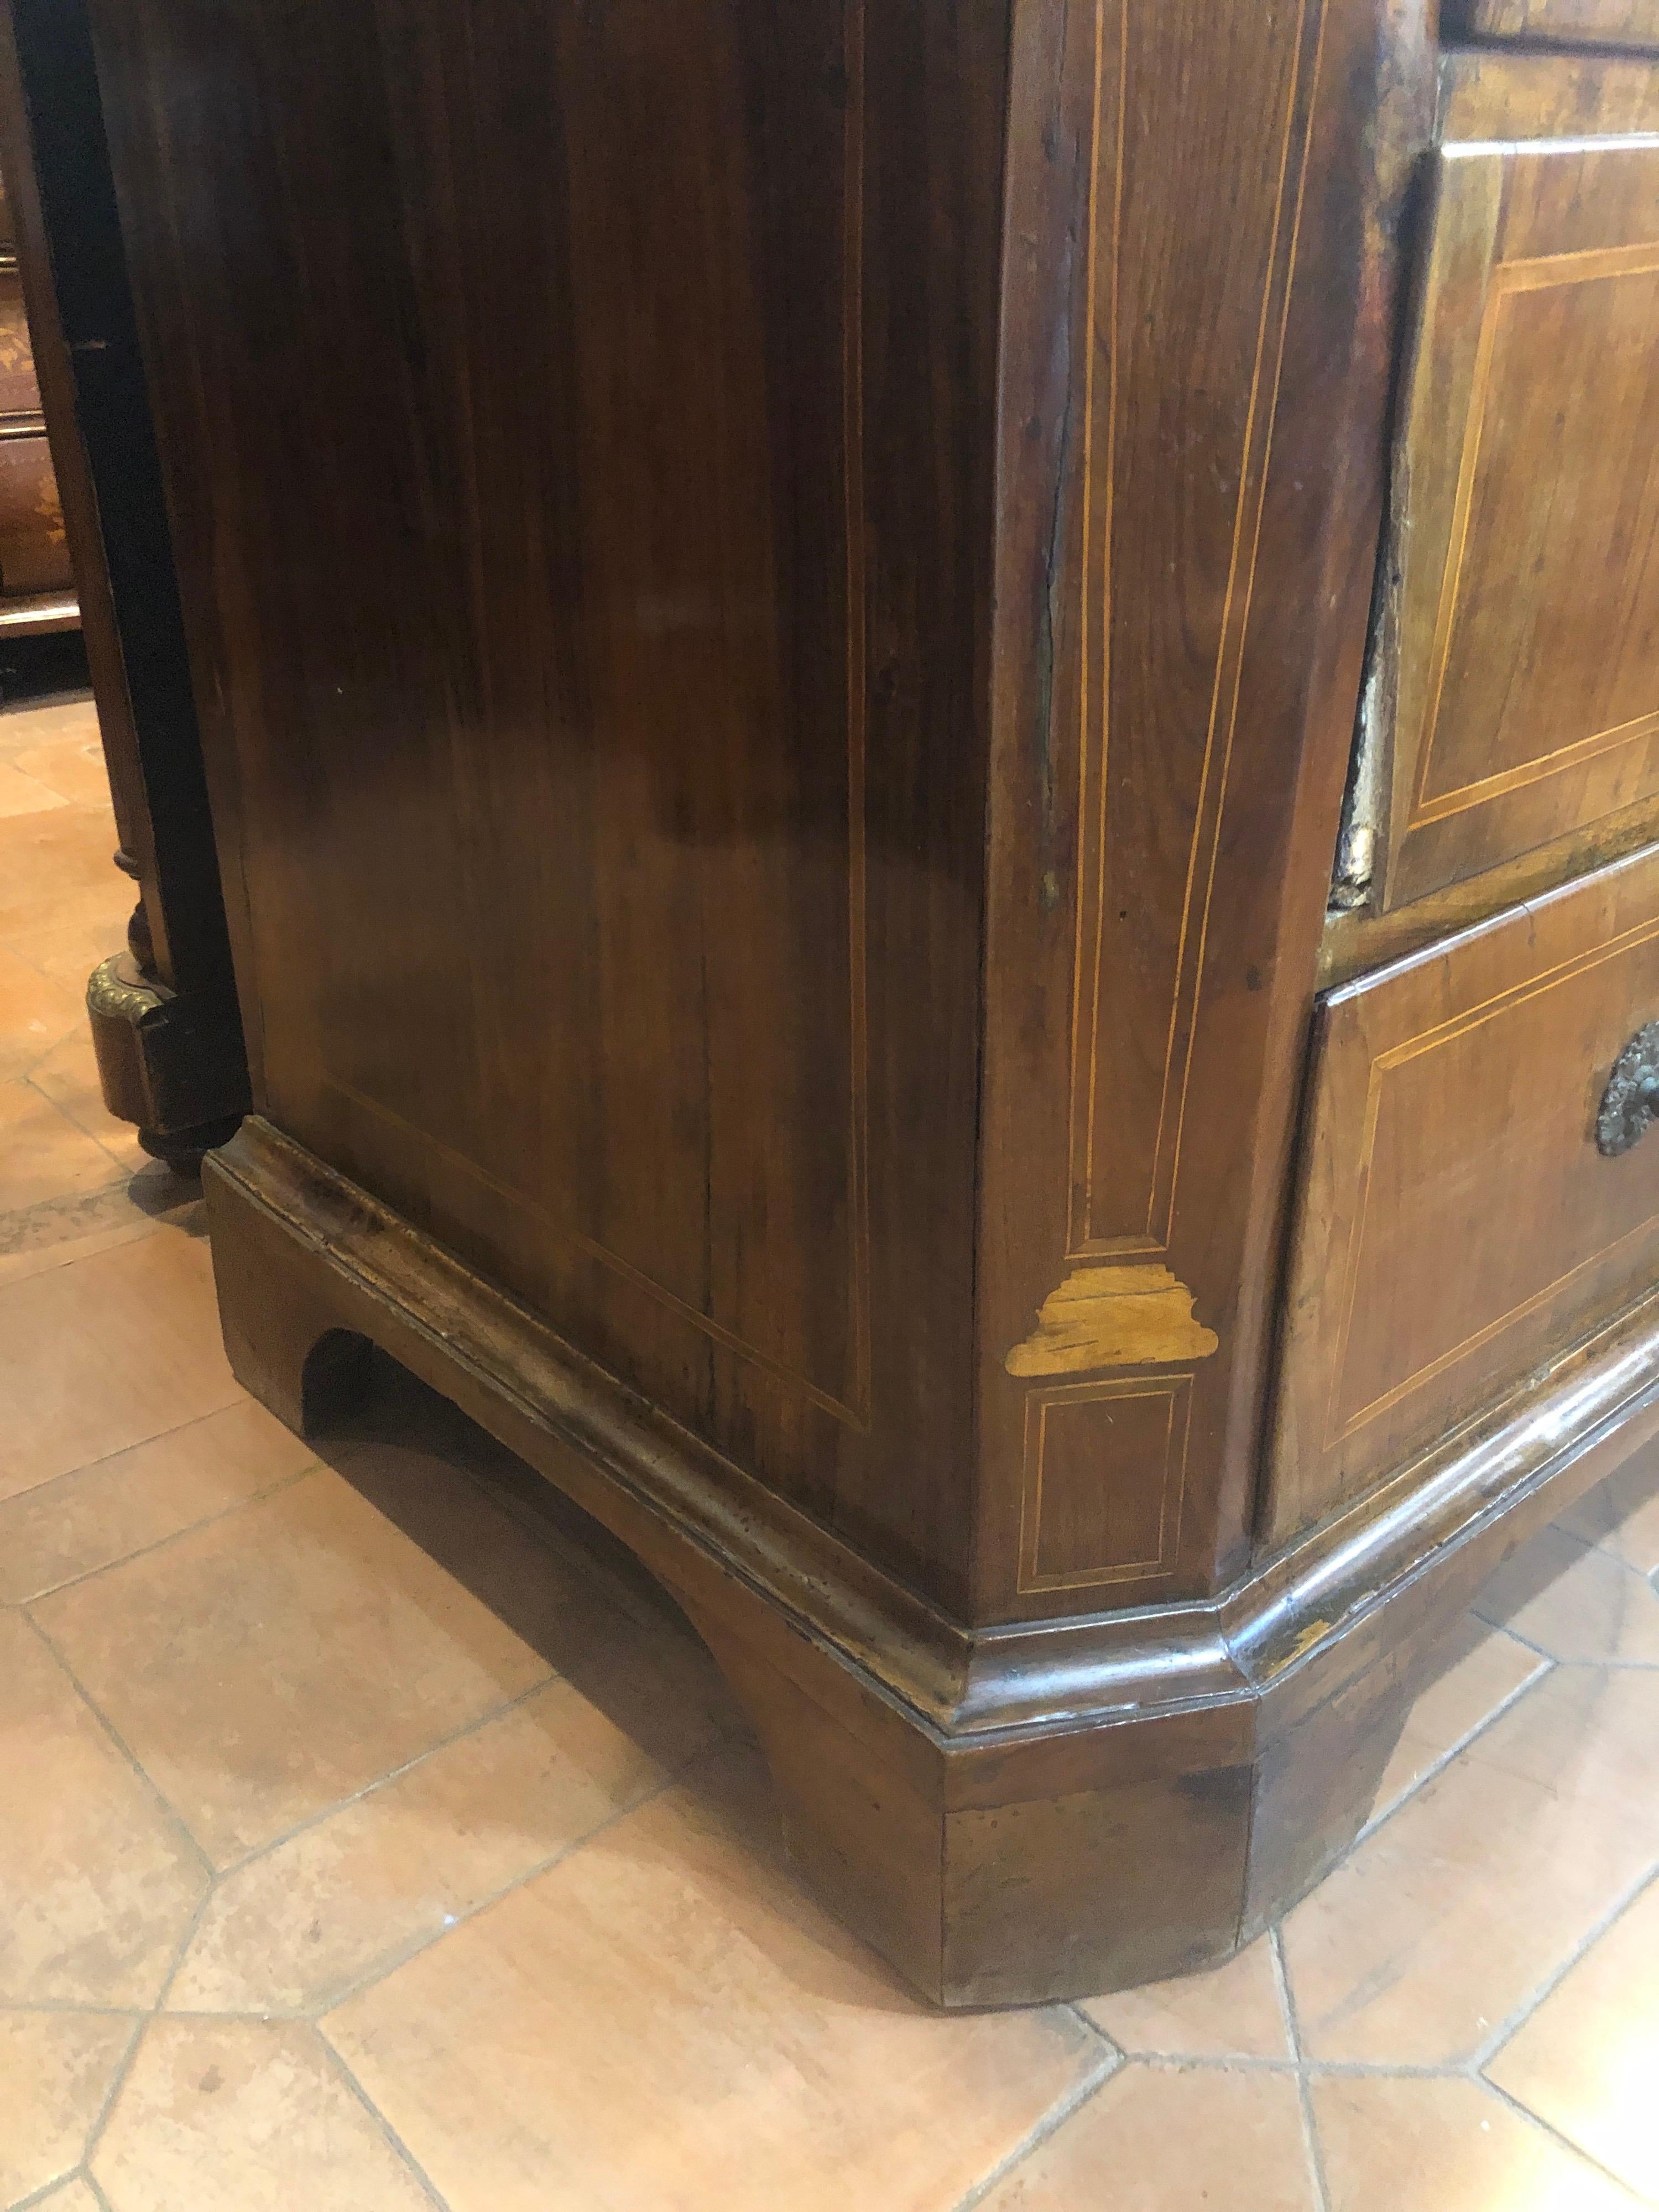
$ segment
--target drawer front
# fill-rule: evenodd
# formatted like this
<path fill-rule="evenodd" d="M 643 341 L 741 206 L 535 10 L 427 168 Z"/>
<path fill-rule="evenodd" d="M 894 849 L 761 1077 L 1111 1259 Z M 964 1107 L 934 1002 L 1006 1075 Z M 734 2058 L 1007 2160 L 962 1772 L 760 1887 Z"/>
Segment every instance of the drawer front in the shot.
<path fill-rule="evenodd" d="M 25 416 L 39 419 L 40 400 L 20 276 L 15 268 L 0 267 L 0 418 Z"/>
<path fill-rule="evenodd" d="M 1659 0 L 1447 0 L 1442 22 L 1443 35 L 1513 40 L 1561 45 L 1659 50 Z"/>
<path fill-rule="evenodd" d="M 1511 1386 L 1542 1358 L 1642 1292 L 1659 1269 L 1659 1130 L 1614 1158 L 1597 1145 L 1597 1116 L 1613 1065 L 1638 1030 L 1659 1018 L 1659 846 L 1331 994 L 1321 1003 L 1270 1473 L 1270 1527 L 1279 1538 L 1320 1518 Z"/>
<path fill-rule="evenodd" d="M 1503 862 L 1659 792 L 1659 136 L 1624 137 L 1601 143 L 1577 136 L 1443 145 L 1396 486 L 1392 610 L 1384 653 L 1393 708 L 1382 863 L 1383 905 L 1393 908 Z"/>
<path fill-rule="evenodd" d="M 49 448 L 44 434 L 0 438 L 0 592 L 11 595 L 58 589 L 70 583 L 71 573 L 64 522 Z"/>

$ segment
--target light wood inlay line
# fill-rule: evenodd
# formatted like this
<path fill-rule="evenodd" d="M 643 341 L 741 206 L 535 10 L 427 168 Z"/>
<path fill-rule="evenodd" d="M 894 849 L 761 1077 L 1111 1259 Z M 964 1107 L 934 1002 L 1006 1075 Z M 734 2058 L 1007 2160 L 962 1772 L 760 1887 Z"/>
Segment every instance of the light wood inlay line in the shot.
<path fill-rule="evenodd" d="M 1094 541 L 1092 520 L 1096 364 L 1099 346 L 1097 312 L 1098 221 L 1097 209 L 1103 87 L 1104 27 L 1108 0 L 1097 0 L 1088 225 L 1091 243 L 1086 301 L 1083 482 L 1083 588 L 1080 608 L 1079 889 L 1088 878 L 1091 856 L 1094 880 L 1092 949 L 1085 963 L 1089 904 L 1080 895 L 1076 904 L 1068 1156 L 1074 1194 L 1081 1165 L 1084 1190 L 1081 1239 L 1073 1217 L 1068 1238 L 1068 1257 L 1077 1257 L 1088 1241 L 1098 1055 L 1095 1049 L 1105 899 L 1106 777 L 1109 739 L 1110 595 L 1118 408 L 1119 288 L 1122 225 L 1129 0 L 1118 0 L 1119 54 L 1116 85 L 1113 208 L 1110 237 L 1110 301 L 1100 635 L 1099 744 L 1091 749 L 1090 692 L 1093 599 L 1090 580 Z M 1091 1000 L 1086 1033 L 1081 1009 L 1085 975 L 1090 978 Z M 1078 1114 L 1079 1085 L 1085 1091 L 1080 1162 Z"/>
<path fill-rule="evenodd" d="M 843 236 L 843 480 L 847 603 L 848 754 L 849 1077 L 849 1214 L 852 1240 L 849 1295 L 856 1420 L 866 1426 L 870 1417 L 872 1378 L 868 1100 L 866 775 L 867 651 L 864 477 L 863 310 L 865 206 L 866 0 L 849 0 L 844 20 L 848 84 Z"/>
<path fill-rule="evenodd" d="M 1408 1062 L 1659 937 L 1659 921 L 1638 926 L 1591 951 L 1562 963 L 1377 1056 L 1369 1072 L 1357 1182 L 1358 1194 L 1346 1261 L 1341 1328 L 1332 1371 L 1322 1449 L 1333 1449 L 1419 1388 L 1549 1301 L 1588 1267 L 1599 1263 L 1656 1225 L 1651 1218 L 1577 1263 L 1538 1291 L 1464 1339 L 1342 1421 L 1340 1410 L 1356 1304 L 1372 1181 L 1372 1168 L 1384 1077 Z"/>
<path fill-rule="evenodd" d="M 1074 1385 L 1031 1394 L 1026 1401 L 1018 1589 L 1024 1595 L 1085 1589 L 1134 1581 L 1168 1571 L 1178 1556 L 1190 1427 L 1190 1371 L 1148 1381 L 1133 1380 Z M 1037 1564 L 1041 1547 L 1044 1457 L 1048 1413 L 1058 1406 L 1152 1399 L 1165 1400 L 1167 1409 L 1157 1550 L 1152 1558 L 1110 1565 L 1073 1575 L 1040 1573 Z"/>
<path fill-rule="evenodd" d="M 1111 307 L 1103 536 L 1098 557 L 1092 511 L 1097 381 L 1096 276 L 1103 239 L 1096 212 L 1101 167 L 1105 0 L 1097 9 L 1090 202 L 1091 240 L 1084 434 L 1082 671 L 1079 751 L 1079 846 L 1072 1048 L 1067 1260 L 1167 1251 L 1171 1230 L 1196 1010 L 1236 721 L 1272 438 L 1300 232 L 1306 160 L 1323 58 L 1326 14 L 1320 0 L 1309 59 L 1310 0 L 1299 0 L 1279 149 L 1273 223 L 1243 441 L 1230 563 L 1188 851 L 1144 1223 L 1120 1234 L 1095 1222 L 1093 1180 L 1101 1040 L 1100 1006 L 1108 854 L 1112 498 L 1115 476 L 1124 121 L 1127 96 L 1127 4 L 1121 5 L 1111 256 Z M 1091 689 L 1096 565 L 1099 565 L 1100 672 L 1097 691 Z"/>
<path fill-rule="evenodd" d="M 1659 274 L 1659 240 L 1610 248 L 1593 248 L 1497 264 L 1491 272 L 1478 340 L 1467 427 L 1454 503 L 1451 543 L 1435 625 L 1429 707 L 1411 814 L 1405 826 L 1408 833 L 1659 732 L 1659 709 L 1565 744 L 1515 767 L 1445 792 L 1431 794 L 1430 783 L 1452 641 L 1461 598 L 1469 526 L 1487 420 L 1492 373 L 1501 319 L 1512 297 L 1572 285 Z"/>

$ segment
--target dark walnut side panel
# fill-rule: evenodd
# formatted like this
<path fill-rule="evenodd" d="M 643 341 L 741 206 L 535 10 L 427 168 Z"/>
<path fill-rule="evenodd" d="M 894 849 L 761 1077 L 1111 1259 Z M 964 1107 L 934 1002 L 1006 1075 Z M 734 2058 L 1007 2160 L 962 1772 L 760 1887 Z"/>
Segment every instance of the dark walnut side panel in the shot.
<path fill-rule="evenodd" d="M 1005 20 L 1000 9 L 901 10 L 817 0 L 780 16 L 764 0 L 639 0 L 602 9 L 343 0 L 295 36 L 289 9 L 94 2 L 100 67 L 175 516 L 217 820 L 250 915 L 245 959 L 263 1025 L 265 1112 L 526 1302 L 700 1436 L 944 1596 L 961 1597 L 969 1532 L 953 1485 L 970 1460 L 975 1045 Z"/>
<path fill-rule="evenodd" d="M 1659 1245 L 1659 1137 L 1613 1158 L 1597 1148 L 1597 1115 L 1613 1066 L 1635 1033 L 1659 1017 L 1659 848 L 1652 847 L 1589 878 L 1331 994 L 1322 1006 L 1301 1213 L 1296 1231 L 1267 1517 L 1279 1540 L 1316 1522 L 1521 1380 L 1537 1361 L 1649 1287 Z"/>
<path fill-rule="evenodd" d="M 1401 192 L 1433 123 L 1432 64 L 1419 9 L 1332 0 L 1280 8 L 1099 0 L 1068 9 L 1022 9 L 1014 60 L 1006 279 L 980 1292 L 982 1613 L 1041 1614 L 1207 1589 L 1240 1564 L 1249 1547 L 1264 1352 L 1293 1098 L 1358 684 L 1385 458 L 1384 400 L 1395 333 Z"/>
<path fill-rule="evenodd" d="M 1378 691 L 1394 706 L 1387 736 L 1389 793 L 1382 859 L 1383 904 L 1393 908 L 1602 819 L 1659 791 L 1659 141 L 1586 137 L 1582 100 L 1572 100 L 1556 137 L 1502 130 L 1468 98 L 1449 103 L 1447 124 L 1480 135 L 1448 140 L 1437 155 L 1432 223 L 1396 481 L 1393 597 Z M 1606 81 L 1608 131 L 1654 118 L 1629 115 L 1631 73 Z M 1511 87 L 1523 127 L 1533 113 L 1540 84 L 1518 76 Z"/>

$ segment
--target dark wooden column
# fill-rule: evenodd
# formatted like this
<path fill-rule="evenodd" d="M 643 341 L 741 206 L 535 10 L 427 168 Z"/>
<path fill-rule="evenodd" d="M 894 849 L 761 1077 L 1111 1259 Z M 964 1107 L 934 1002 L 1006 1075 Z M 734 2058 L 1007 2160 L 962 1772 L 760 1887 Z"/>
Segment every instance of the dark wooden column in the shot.
<path fill-rule="evenodd" d="M 103 963 L 88 981 L 88 1006 L 106 1105 L 137 1127 L 145 1149 L 186 1171 L 234 1131 L 248 1102 L 247 1073 L 173 562 L 173 551 L 84 19 L 78 4 L 40 6 L 23 0 L 0 21 L 0 154 L 9 185 L 42 398 L 81 605 L 82 626 L 120 842 L 114 860 L 138 888 L 127 951 Z"/>

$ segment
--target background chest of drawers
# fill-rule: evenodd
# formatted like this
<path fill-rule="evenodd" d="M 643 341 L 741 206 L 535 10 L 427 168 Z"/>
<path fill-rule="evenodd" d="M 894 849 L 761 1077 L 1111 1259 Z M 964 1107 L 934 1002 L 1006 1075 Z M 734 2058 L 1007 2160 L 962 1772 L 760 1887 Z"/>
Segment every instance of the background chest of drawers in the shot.
<path fill-rule="evenodd" d="M 0 180 L 0 635 L 18 635 L 74 627 L 77 618 L 67 538 L 42 406 L 18 261 L 11 198 Z"/>
<path fill-rule="evenodd" d="M 36 133 L 82 110 L 107 130 L 105 233 L 143 359 L 234 967 L 255 1110 L 206 1169 L 226 1340 L 247 1385 L 295 1425 L 326 1419 L 373 1340 L 451 1394 L 635 1549 L 684 1604 L 755 1713 L 798 1856 L 855 1927 L 944 2002 L 1077 1995 L 1224 1955 L 1318 1875 L 1352 1834 L 1443 1631 L 1506 1549 L 1659 1427 L 1658 1164 L 1639 1036 L 1659 1010 L 1659 0 L 991 0 L 953 9 L 870 0 L 623 0 L 605 8 L 337 0 L 297 38 L 286 0 L 11 0 Z M 68 195 L 52 216 L 64 267 L 92 200 Z"/>

